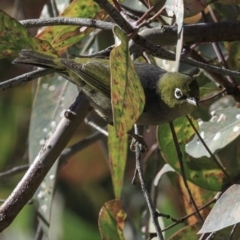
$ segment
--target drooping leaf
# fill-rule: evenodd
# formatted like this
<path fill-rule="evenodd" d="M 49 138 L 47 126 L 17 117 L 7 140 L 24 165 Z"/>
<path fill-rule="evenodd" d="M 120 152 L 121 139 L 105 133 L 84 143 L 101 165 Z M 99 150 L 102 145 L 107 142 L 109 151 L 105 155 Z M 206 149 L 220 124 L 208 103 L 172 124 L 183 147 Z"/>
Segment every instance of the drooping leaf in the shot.
<path fill-rule="evenodd" d="M 226 177 L 223 172 L 219 169 L 212 159 L 204 157 L 196 159 L 189 156 L 185 151 L 185 146 L 189 141 L 194 133 L 194 132 L 187 120 L 183 117 L 177 119 L 173 122 L 182 154 L 182 156 L 186 178 L 191 182 L 207 190 L 217 191 L 221 189 L 223 185 L 227 183 Z M 181 174 L 179 162 L 178 157 L 173 140 L 171 130 L 168 124 L 158 126 L 157 135 L 158 140 L 161 150 L 161 152 L 166 162 L 177 172 Z M 229 176 L 235 176 L 238 174 L 238 170 L 237 169 L 229 171 Z"/>
<path fill-rule="evenodd" d="M 67 26 L 62 25 L 60 26 L 48 26 L 41 32 L 37 36 L 38 38 L 46 40 L 50 42 L 56 51 L 63 50 L 70 46 L 79 42 L 94 29 L 86 27 L 78 26 Z M 87 18 L 91 18 L 97 20 L 103 20 L 106 16 L 105 12 L 101 11 L 99 7 L 94 1 L 84 0 L 73 0 L 69 5 L 60 15 L 62 17 L 72 17 Z"/>
<path fill-rule="evenodd" d="M 120 137 L 117 137 L 116 134 L 114 127 L 109 125 L 108 128 L 109 135 L 108 138 L 109 158 L 111 175 L 112 176 L 112 180 L 115 196 L 118 200 L 121 196 L 122 188 L 123 187 L 124 179 L 125 168 L 127 156 L 127 142 L 128 138 L 127 134 L 124 135 Z"/>
<path fill-rule="evenodd" d="M 240 222 L 240 185 L 235 184 L 230 187 L 227 191 L 225 191 L 214 206 L 211 212 L 210 212 L 201 229 L 198 233 L 203 233 L 214 232 Z"/>
<path fill-rule="evenodd" d="M 126 218 L 126 214 L 122 208 L 122 204 L 120 200 L 111 200 L 113 201 L 106 202 L 102 208 L 99 215 L 99 228 L 101 235 L 102 240 L 123 240 L 125 239 L 123 235 L 124 222 Z"/>
<path fill-rule="evenodd" d="M 123 33 L 119 27 L 115 26 L 113 29 L 115 35 L 121 42 L 121 44 L 113 49 L 110 55 L 111 82 L 111 94 L 113 114 L 114 125 L 116 132 L 117 136 L 122 136 L 132 129 L 133 125 L 134 125 L 141 114 L 143 110 L 145 101 L 145 96 L 138 76 L 136 72 L 128 50 L 128 43 L 127 36 Z"/>
<path fill-rule="evenodd" d="M 5 58 L 10 58 L 12 59 L 17 57 L 19 52 L 23 49 L 31 49 L 37 52 L 43 53 L 48 52 L 48 56 L 49 55 L 57 56 L 54 50 L 49 42 L 32 37 L 28 30 L 16 20 L 8 15 L 0 9 L 0 59 Z"/>
<path fill-rule="evenodd" d="M 218 150 L 223 148 L 234 140 L 239 136 L 240 132 L 240 109 L 234 108 L 225 108 L 227 109 L 217 110 L 214 115 L 209 122 L 205 122 L 199 121 L 199 131 L 201 136 L 205 142 L 212 153 L 216 153 Z M 192 156 L 196 158 L 201 158 L 199 157 L 205 156 L 210 157 L 209 153 L 208 153 L 196 134 L 192 141 L 186 145 L 186 152 Z"/>

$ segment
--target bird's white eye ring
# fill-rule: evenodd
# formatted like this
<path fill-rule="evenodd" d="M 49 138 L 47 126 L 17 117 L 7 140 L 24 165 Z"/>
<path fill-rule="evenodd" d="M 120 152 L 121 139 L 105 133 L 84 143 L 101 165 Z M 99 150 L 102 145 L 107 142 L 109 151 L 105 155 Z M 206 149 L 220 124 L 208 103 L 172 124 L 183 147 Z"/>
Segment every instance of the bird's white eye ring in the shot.
<path fill-rule="evenodd" d="M 182 91 L 178 88 L 176 88 L 174 94 L 175 98 L 177 99 L 181 99 L 183 96 Z"/>

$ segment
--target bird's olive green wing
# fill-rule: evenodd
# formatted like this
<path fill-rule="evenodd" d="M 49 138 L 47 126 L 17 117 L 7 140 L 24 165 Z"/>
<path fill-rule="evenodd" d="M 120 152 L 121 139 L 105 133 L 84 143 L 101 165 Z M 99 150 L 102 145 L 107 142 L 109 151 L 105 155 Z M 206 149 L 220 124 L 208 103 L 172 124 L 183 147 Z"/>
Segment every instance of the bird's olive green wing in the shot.
<path fill-rule="evenodd" d="M 99 91 L 105 95 L 106 96 L 110 98 L 110 77 L 109 64 L 109 60 L 105 59 L 90 59 L 81 58 L 72 60 L 68 59 L 61 59 L 61 63 L 62 63 L 69 69 L 73 71 L 88 85 L 90 86 L 97 91 Z"/>

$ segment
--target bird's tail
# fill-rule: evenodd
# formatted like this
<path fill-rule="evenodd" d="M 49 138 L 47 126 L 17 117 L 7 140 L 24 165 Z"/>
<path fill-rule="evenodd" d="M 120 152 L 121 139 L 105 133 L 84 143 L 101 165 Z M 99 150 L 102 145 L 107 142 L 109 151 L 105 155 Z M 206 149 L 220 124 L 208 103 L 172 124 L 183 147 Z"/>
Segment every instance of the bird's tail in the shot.
<path fill-rule="evenodd" d="M 65 68 L 58 59 L 51 56 L 35 52 L 31 50 L 25 49 L 19 53 L 19 57 L 18 57 L 12 62 L 15 64 L 27 64 L 41 67 L 46 68 L 52 68 L 58 70 L 64 70 Z"/>

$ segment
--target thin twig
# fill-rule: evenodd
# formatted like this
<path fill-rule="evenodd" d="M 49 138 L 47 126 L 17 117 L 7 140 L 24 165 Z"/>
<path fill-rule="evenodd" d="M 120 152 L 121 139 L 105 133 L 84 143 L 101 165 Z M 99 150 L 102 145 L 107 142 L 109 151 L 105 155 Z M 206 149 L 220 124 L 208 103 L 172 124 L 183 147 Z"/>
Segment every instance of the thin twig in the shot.
<path fill-rule="evenodd" d="M 177 153 L 181 171 L 184 184 L 189 196 L 190 200 L 190 201 L 193 205 L 197 215 L 201 221 L 201 222 L 205 222 L 204 221 L 202 217 L 194 200 L 191 192 L 189 188 L 185 173 L 183 161 L 182 157 L 182 153 L 178 143 L 178 141 L 174 127 L 173 123 L 171 122 L 169 123 L 170 127 L 174 142 Z"/>
<path fill-rule="evenodd" d="M 69 147 L 65 149 L 64 149 L 59 158 L 59 160 L 61 164 L 66 162 L 69 158 L 83 149 L 87 147 L 101 139 L 103 136 L 104 135 L 100 132 L 97 131 L 95 132 L 89 136 L 84 138 L 84 139 Z"/>
<path fill-rule="evenodd" d="M 179 224 L 180 223 L 181 223 L 190 218 L 190 217 L 195 215 L 196 213 L 196 211 L 193 212 L 179 219 L 178 218 L 178 222 L 176 222 L 163 229 L 162 231 L 165 231 L 172 228 L 173 227 Z M 213 199 L 209 202 L 198 209 L 200 211 L 204 209 L 217 201 L 217 199 L 215 198 Z"/>
<path fill-rule="evenodd" d="M 4 172 L 0 173 L 0 178 L 4 178 L 15 175 L 16 174 L 21 173 L 25 171 L 29 168 L 29 166 L 27 163 L 26 165 L 22 165 L 17 167 L 14 167 Z"/>
<path fill-rule="evenodd" d="M 92 121 L 91 121 L 87 116 L 84 120 L 85 123 L 93 128 L 107 137 L 108 137 L 108 133 L 104 128 L 100 127 Z"/>
<path fill-rule="evenodd" d="M 135 151 L 136 157 L 136 168 L 138 173 L 141 186 L 143 194 L 145 198 L 150 214 L 152 220 L 155 227 L 157 236 L 159 240 L 164 240 L 164 238 L 159 224 L 156 210 L 154 206 L 151 198 L 146 185 L 141 164 L 141 158 L 140 147 L 138 143 L 136 143 L 136 153 Z M 137 126 L 135 124 L 135 134 L 138 134 Z"/>
<path fill-rule="evenodd" d="M 211 151 L 208 147 L 205 142 L 202 138 L 198 131 L 194 125 L 190 117 L 188 116 L 185 117 L 188 119 L 188 120 L 190 124 L 194 130 L 199 139 L 204 146 L 207 151 L 216 164 L 221 170 L 224 174 L 230 183 L 231 182 L 233 185 L 233 182 L 231 178 L 224 168 L 223 167 L 219 162 Z"/>
<path fill-rule="evenodd" d="M 97 4 L 106 11 L 109 15 L 126 33 L 131 35 L 134 31 L 134 30 L 130 23 L 124 19 L 118 11 L 106 0 L 94 0 Z M 142 37 L 138 34 L 134 34 L 133 41 L 140 45 L 145 49 L 149 50 L 150 52 L 153 56 L 162 58 L 170 60 L 175 60 L 175 54 L 172 53 L 154 44 L 146 39 Z M 222 69 L 221 67 L 212 66 L 205 63 L 199 62 L 195 60 L 182 56 L 180 62 L 184 63 L 204 69 L 207 71 L 211 71 L 216 72 L 220 74 L 227 75 L 234 77 L 238 77 L 240 76 L 240 72 L 226 69 Z M 226 88 L 233 94 L 234 94 L 235 99 L 239 100 L 240 102 L 240 92 L 236 84 L 229 83 L 227 80 L 223 85 Z"/>
<path fill-rule="evenodd" d="M 233 238 L 233 236 L 237 227 L 239 223 L 238 223 L 234 225 L 227 240 L 232 240 Z"/>
<path fill-rule="evenodd" d="M 42 226 L 39 222 L 37 228 L 37 229 L 34 240 L 42 240 L 44 234 Z"/>
<path fill-rule="evenodd" d="M 222 64 L 223 68 L 228 68 L 228 64 L 227 63 L 219 46 L 218 42 L 212 42 L 212 45 L 215 52 L 217 56 L 219 62 Z M 216 17 L 210 5 L 209 4 L 208 8 L 213 21 L 216 22 L 218 22 Z M 202 11 L 202 16 L 205 22 L 207 23 L 207 20 L 206 15 L 204 11 Z M 228 81 L 234 83 L 236 83 L 236 81 L 230 77 L 228 75 L 227 77 Z"/>
<path fill-rule="evenodd" d="M 26 73 L 17 77 L 10 79 L 0 83 L 0 91 L 2 91 L 18 85 L 20 85 L 33 80 L 40 77 L 50 74 L 54 73 L 56 71 L 52 69 L 38 69 L 40 70 L 31 71 L 33 72 Z"/>

